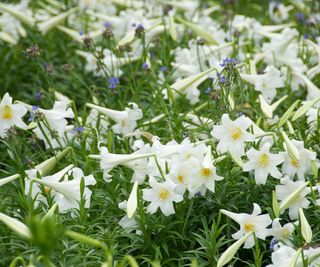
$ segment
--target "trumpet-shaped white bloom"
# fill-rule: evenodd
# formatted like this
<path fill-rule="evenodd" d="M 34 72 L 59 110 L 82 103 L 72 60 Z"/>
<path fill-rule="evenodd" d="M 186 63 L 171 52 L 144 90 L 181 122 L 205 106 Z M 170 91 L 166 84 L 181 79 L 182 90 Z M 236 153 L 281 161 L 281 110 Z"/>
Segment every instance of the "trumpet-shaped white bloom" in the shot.
<path fill-rule="evenodd" d="M 241 74 L 241 78 L 246 81 L 255 86 L 255 90 L 261 92 L 264 97 L 269 103 L 273 100 L 277 93 L 276 89 L 284 86 L 284 81 L 282 77 L 281 76 L 281 72 L 272 66 L 271 66 L 266 69 L 266 73 L 261 75 L 245 74 Z"/>
<path fill-rule="evenodd" d="M 276 193 L 277 199 L 281 201 L 291 194 L 304 184 L 304 182 L 302 181 L 295 181 L 297 182 L 292 181 L 287 177 L 280 179 L 282 185 L 277 185 L 276 188 Z M 289 216 L 291 220 L 295 220 L 298 219 L 298 211 L 300 207 L 305 209 L 309 207 L 310 201 L 306 199 L 306 194 L 307 196 L 310 192 L 310 188 L 304 188 L 299 194 L 295 200 L 289 207 Z"/>
<path fill-rule="evenodd" d="M 236 155 L 242 156 L 244 153 L 244 148 L 245 142 L 249 142 L 254 140 L 254 136 L 250 133 L 246 131 L 252 123 L 246 116 L 242 116 L 233 121 L 230 119 L 228 114 L 224 114 L 221 119 L 222 125 L 214 125 L 210 135 L 219 140 L 217 147 L 217 152 L 224 153 L 228 151 Z"/>
<path fill-rule="evenodd" d="M 286 8 L 281 2 L 271 1 L 269 3 L 269 15 L 272 21 L 276 23 L 279 23 L 289 18 L 288 12 Z"/>
<path fill-rule="evenodd" d="M 79 207 L 79 203 L 81 199 L 80 190 L 80 185 L 82 178 L 84 181 L 84 190 L 83 197 L 85 201 L 85 209 L 90 207 L 91 190 L 86 186 L 97 184 L 92 174 L 87 176 L 85 176 L 80 168 L 75 168 L 71 165 L 53 175 L 44 177 L 41 179 L 36 178 L 36 170 L 31 170 L 27 172 L 28 177 L 25 181 L 25 194 L 29 194 L 31 190 L 31 196 L 36 199 L 36 205 L 38 205 L 40 201 L 47 204 L 47 194 L 51 194 L 50 195 L 58 205 L 61 213 L 64 213 L 71 209 Z M 72 177 L 72 180 L 67 180 L 68 177 Z M 65 178 L 62 182 L 63 176 Z M 32 187 L 30 186 L 32 181 Z"/>
<path fill-rule="evenodd" d="M 27 125 L 23 122 L 22 117 L 27 113 L 27 109 L 21 104 L 12 104 L 12 98 L 8 95 L 10 94 L 6 93 L 1 100 L 0 105 L 0 137 L 3 138 L 6 136 L 6 131 L 12 127 L 15 126 L 25 129 L 27 128 Z"/>
<path fill-rule="evenodd" d="M 289 267 L 292 259 L 295 255 L 296 254 L 296 250 L 288 246 L 281 246 L 280 248 L 273 252 L 271 257 L 272 261 L 272 264 L 267 265 L 267 267 Z"/>
<path fill-rule="evenodd" d="M 211 150 L 211 146 L 209 146 L 208 145 L 206 154 L 202 161 L 200 162 L 199 167 L 196 173 L 192 175 L 192 179 L 190 180 L 190 184 L 189 188 L 190 194 L 200 192 L 203 196 L 208 188 L 211 192 L 215 192 L 215 182 L 218 181 L 223 180 L 224 178 L 216 174 L 216 169 L 213 164 L 213 160 Z"/>
<path fill-rule="evenodd" d="M 231 236 L 235 239 L 239 239 L 249 232 L 254 232 L 257 238 L 264 240 L 269 234 L 269 229 L 266 228 L 273 222 L 268 214 L 261 215 L 261 209 L 258 204 L 254 203 L 254 208 L 252 214 L 240 213 L 239 214 L 224 210 L 220 211 L 235 221 L 240 225 L 240 230 Z M 250 236 L 245 242 L 244 248 L 252 248 L 254 245 L 254 237 Z"/>
<path fill-rule="evenodd" d="M 274 236 L 275 239 L 279 241 L 280 239 L 283 243 L 284 242 L 288 241 L 295 229 L 293 224 L 292 223 L 288 223 L 283 226 L 280 223 L 281 218 L 277 218 L 273 220 L 272 225 L 272 229 L 270 229 L 270 235 Z"/>
<path fill-rule="evenodd" d="M 157 182 L 152 176 L 149 181 L 151 188 L 149 189 L 143 189 L 143 199 L 147 201 L 151 202 L 147 209 L 151 214 L 155 213 L 159 208 L 165 216 L 168 216 L 175 213 L 173 202 L 180 202 L 183 200 L 183 196 L 175 192 L 176 184 L 169 179 L 162 183 Z"/>
<path fill-rule="evenodd" d="M 256 184 L 265 184 L 269 174 L 275 178 L 280 179 L 282 175 L 279 171 L 276 166 L 282 163 L 284 159 L 281 154 L 274 154 L 270 153 L 270 145 L 266 142 L 262 147 L 260 151 L 253 148 L 249 149 L 246 154 L 249 160 L 248 162 L 244 163 L 243 168 L 244 171 L 249 171 L 254 170 Z"/>
<path fill-rule="evenodd" d="M 299 160 L 291 158 L 287 152 L 283 152 L 284 162 L 282 166 L 282 173 L 288 175 L 292 180 L 296 174 L 297 176 L 300 181 L 304 181 L 305 179 L 305 175 L 312 172 L 311 163 L 311 162 L 316 160 L 316 153 L 304 148 L 304 142 L 302 141 L 295 140 L 291 140 L 293 145 L 296 147 L 299 154 Z"/>
<path fill-rule="evenodd" d="M 116 123 L 112 126 L 112 130 L 117 134 L 127 134 L 133 132 L 137 125 L 137 120 L 141 119 L 143 115 L 142 110 L 134 103 L 130 103 L 130 104 L 132 108 L 130 108 L 126 107 L 124 111 L 120 111 L 109 109 L 95 105 L 91 104 L 87 104 L 87 106 L 91 108 L 96 110 L 105 115 L 115 122 Z"/>

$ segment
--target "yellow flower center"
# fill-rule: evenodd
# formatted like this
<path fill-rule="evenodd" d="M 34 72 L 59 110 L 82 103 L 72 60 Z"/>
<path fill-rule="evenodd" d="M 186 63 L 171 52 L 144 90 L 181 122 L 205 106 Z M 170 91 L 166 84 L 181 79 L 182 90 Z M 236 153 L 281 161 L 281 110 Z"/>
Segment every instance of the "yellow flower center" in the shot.
<path fill-rule="evenodd" d="M 10 106 L 9 105 L 5 105 L 4 109 L 3 118 L 3 119 L 10 120 L 12 117 L 12 110 Z"/>
<path fill-rule="evenodd" d="M 242 132 L 240 128 L 236 128 L 231 135 L 231 137 L 235 140 L 239 139 L 242 135 Z"/>
<path fill-rule="evenodd" d="M 184 176 L 182 175 L 178 175 L 177 178 L 179 182 L 183 183 L 184 179 Z"/>
<path fill-rule="evenodd" d="M 247 232 L 254 231 L 254 227 L 255 228 L 253 224 L 247 223 L 245 225 L 244 223 L 244 228 Z"/>
<path fill-rule="evenodd" d="M 290 233 L 288 229 L 287 228 L 283 228 L 285 229 L 282 229 L 281 233 L 281 237 L 284 238 L 286 238 L 290 236 Z"/>
<path fill-rule="evenodd" d="M 210 176 L 212 172 L 211 169 L 207 168 L 202 168 L 201 171 L 202 176 L 206 177 Z"/>
<path fill-rule="evenodd" d="M 295 168 L 299 168 L 300 166 L 300 162 L 299 161 L 295 159 L 291 159 L 291 163 Z"/>
<path fill-rule="evenodd" d="M 159 196 L 161 200 L 163 200 L 167 199 L 169 195 L 169 191 L 166 189 L 162 189 L 160 192 Z"/>
<path fill-rule="evenodd" d="M 46 193 L 49 193 L 51 189 L 50 187 L 46 186 L 45 185 L 44 189 Z"/>
<path fill-rule="evenodd" d="M 124 127 L 126 126 L 126 121 L 124 120 L 121 121 L 121 126 Z"/>
<path fill-rule="evenodd" d="M 259 161 L 259 165 L 263 167 L 266 167 L 269 163 L 269 156 L 267 154 L 263 153 L 260 158 Z"/>

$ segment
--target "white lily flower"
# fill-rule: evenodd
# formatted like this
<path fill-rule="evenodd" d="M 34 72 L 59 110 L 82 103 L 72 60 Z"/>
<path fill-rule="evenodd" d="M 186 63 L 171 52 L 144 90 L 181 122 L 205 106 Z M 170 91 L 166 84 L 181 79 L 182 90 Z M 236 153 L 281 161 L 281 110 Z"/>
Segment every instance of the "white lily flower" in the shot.
<path fill-rule="evenodd" d="M 224 114 L 221 119 L 222 125 L 214 125 L 211 134 L 214 138 L 219 140 L 217 148 L 217 152 L 224 153 L 228 151 L 236 155 L 241 156 L 244 154 L 244 146 L 245 142 L 249 142 L 254 140 L 254 136 L 250 133 L 246 131 L 249 127 L 251 125 L 251 121 L 247 117 L 243 116 L 239 117 L 235 121 L 231 121 L 228 114 Z"/>
<path fill-rule="evenodd" d="M 241 78 L 247 82 L 255 86 L 255 90 L 261 92 L 265 99 L 269 102 L 273 100 L 277 93 L 276 89 L 284 86 L 284 81 L 282 77 L 281 76 L 281 72 L 272 66 L 270 66 L 266 69 L 266 73 L 261 75 L 247 74 L 240 74 Z"/>
<path fill-rule="evenodd" d="M 271 257 L 272 259 L 272 264 L 267 265 L 267 267 L 290 267 L 290 263 L 292 259 L 295 255 L 296 254 L 296 250 L 288 246 L 281 246 L 280 248 L 273 252 Z"/>
<path fill-rule="evenodd" d="M 79 207 L 79 203 L 81 199 L 80 190 L 80 184 L 83 177 L 85 187 L 83 197 L 85 200 L 85 208 L 89 208 L 90 205 L 91 191 L 87 186 L 90 185 L 94 185 L 96 182 L 92 174 L 85 177 L 81 169 L 77 168 L 73 168 L 73 165 L 70 165 L 65 168 L 57 173 L 53 175 L 44 177 L 40 179 L 34 177 L 35 173 L 34 171 L 28 172 L 29 178 L 25 180 L 25 192 L 27 195 L 31 189 L 32 198 L 36 198 L 36 203 L 40 204 L 39 201 L 46 203 L 46 197 L 41 194 L 42 190 L 39 184 L 44 186 L 44 192 L 51 195 L 56 203 L 58 204 L 60 212 L 64 213 L 71 209 Z M 74 179 L 68 180 L 59 181 L 67 174 Z M 31 182 L 33 182 L 32 189 L 30 188 Z"/>
<path fill-rule="evenodd" d="M 221 212 L 229 217 L 235 221 L 240 225 L 240 230 L 231 236 L 235 239 L 239 239 L 251 232 L 255 234 L 257 238 L 264 240 L 269 234 L 269 229 L 266 228 L 273 222 L 268 214 L 261 215 L 261 209 L 258 204 L 254 203 L 254 208 L 252 214 L 240 213 L 235 213 L 225 210 L 221 210 Z M 254 237 L 250 236 L 245 242 L 244 248 L 248 249 L 254 247 Z"/>
<path fill-rule="evenodd" d="M 282 173 L 288 175 L 292 180 L 296 174 L 298 178 L 301 181 L 305 181 L 305 175 L 311 173 L 312 173 L 312 171 L 311 162 L 316 160 L 316 152 L 313 152 L 305 148 L 304 147 L 304 142 L 302 141 L 295 140 L 291 140 L 292 143 L 296 148 L 299 155 L 299 160 L 292 158 L 288 152 L 282 152 L 282 154 L 284 158 L 284 162 L 282 166 Z"/>
<path fill-rule="evenodd" d="M 112 169 L 118 165 L 122 165 L 130 168 L 135 171 L 133 178 L 133 181 L 138 181 L 141 185 L 145 179 L 147 172 L 148 158 L 153 156 L 153 153 L 144 153 L 144 149 L 141 149 L 131 154 L 117 154 L 109 153 L 107 147 L 100 147 L 100 155 L 89 155 L 90 158 L 96 159 L 100 159 L 100 166 L 103 171 L 103 177 L 106 182 L 111 182 L 111 176 L 109 173 Z"/>
<path fill-rule="evenodd" d="M 98 106 L 93 104 L 87 103 L 86 105 L 91 108 L 96 110 L 105 115 L 115 122 L 116 124 L 112 126 L 113 131 L 117 134 L 127 134 L 131 132 L 133 132 L 137 125 L 137 120 L 141 119 L 143 115 L 141 109 L 134 103 L 130 103 L 132 107 L 133 108 L 127 108 L 126 107 L 124 111 L 119 111 L 106 108 Z"/>
<path fill-rule="evenodd" d="M 152 176 L 149 181 L 151 188 L 149 189 L 143 189 L 143 199 L 147 201 L 151 202 L 147 209 L 151 214 L 155 213 L 159 208 L 165 216 L 168 216 L 175 213 L 173 202 L 180 202 L 183 200 L 183 196 L 179 194 L 175 193 L 176 184 L 174 184 L 171 180 L 167 180 L 162 183 L 157 182 Z"/>
<path fill-rule="evenodd" d="M 280 23 L 287 19 L 288 19 L 289 15 L 288 14 L 288 10 L 281 2 L 271 1 L 269 3 L 269 15 L 272 21 L 276 23 Z"/>
<path fill-rule="evenodd" d="M 304 181 L 295 181 L 297 182 L 292 181 L 287 177 L 280 179 L 281 185 L 276 185 L 276 195 L 278 200 L 282 201 L 284 200 L 294 192 L 306 183 L 302 182 Z M 292 202 L 290 206 L 289 207 L 289 216 L 291 220 L 297 220 L 298 218 L 298 211 L 300 207 L 305 209 L 309 207 L 310 203 L 310 201 L 306 199 L 306 197 L 310 192 L 310 188 L 305 188 L 290 202 Z"/>
<path fill-rule="evenodd" d="M 265 184 L 269 173 L 273 177 L 279 179 L 283 176 L 279 171 L 276 166 L 280 164 L 284 161 L 282 154 L 274 154 L 270 153 L 270 145 L 266 142 L 259 151 L 253 148 L 249 149 L 246 154 L 249 160 L 248 162 L 244 163 L 243 168 L 244 171 L 249 171 L 254 170 L 256 184 Z"/>
<path fill-rule="evenodd" d="M 277 241 L 288 242 L 291 236 L 295 229 L 293 223 L 288 223 L 282 226 L 280 223 L 281 218 L 275 218 L 272 223 L 272 229 L 270 229 L 270 235 L 274 236 L 274 237 Z"/>
<path fill-rule="evenodd" d="M 213 159 L 211 151 L 211 146 L 208 146 L 207 149 L 206 154 L 202 161 L 200 162 L 198 170 L 195 174 L 192 175 L 192 179 L 190 181 L 190 185 L 188 188 L 189 191 L 194 193 L 199 192 L 203 195 L 204 195 L 207 189 L 214 193 L 215 191 L 215 182 L 223 180 L 224 178 L 216 174 L 216 169 L 213 164 Z"/>
<path fill-rule="evenodd" d="M 2 98 L 0 104 L 0 137 L 3 138 L 7 135 L 6 132 L 9 129 L 14 126 L 16 126 L 23 129 L 27 129 L 27 125 L 23 122 L 22 117 L 27 113 L 27 109 L 21 104 L 12 104 L 12 96 L 11 98 L 7 92 Z"/>

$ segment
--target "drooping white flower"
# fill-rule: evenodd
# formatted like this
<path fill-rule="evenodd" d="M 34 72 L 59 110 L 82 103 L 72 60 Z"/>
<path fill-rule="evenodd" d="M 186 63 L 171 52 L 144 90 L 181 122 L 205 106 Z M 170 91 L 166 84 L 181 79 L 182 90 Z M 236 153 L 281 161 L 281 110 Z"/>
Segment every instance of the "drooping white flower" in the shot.
<path fill-rule="evenodd" d="M 6 93 L 1 100 L 0 105 L 0 137 L 3 138 L 6 136 L 6 131 L 11 128 L 11 127 L 16 126 L 20 128 L 25 129 L 27 128 L 27 125 L 23 122 L 22 117 L 27 113 L 27 109 L 21 104 L 12 104 L 12 97 L 10 97 L 8 93 Z"/>
<path fill-rule="evenodd" d="M 296 174 L 297 176 L 300 181 L 304 181 L 305 179 L 305 175 L 312 172 L 311 163 L 311 162 L 316 160 L 316 153 L 304 148 L 304 142 L 302 141 L 295 140 L 291 140 L 293 145 L 296 147 L 299 154 L 299 160 L 291 158 L 289 154 L 290 153 L 284 152 L 282 153 L 284 158 L 284 162 L 282 166 L 282 173 L 288 175 L 292 180 Z"/>
<path fill-rule="evenodd" d="M 269 229 L 266 228 L 273 222 L 268 214 L 259 215 L 261 214 L 261 209 L 258 204 L 254 203 L 254 208 L 252 214 L 240 213 L 235 213 L 225 210 L 221 210 L 221 212 L 229 217 L 235 221 L 240 225 L 240 230 L 231 236 L 235 239 L 240 239 L 246 234 L 250 232 L 254 232 L 257 238 L 264 240 L 269 234 Z M 254 237 L 250 236 L 245 242 L 244 248 L 252 248 L 254 245 Z"/>
<path fill-rule="evenodd" d="M 281 218 L 275 218 L 272 223 L 272 229 L 270 229 L 270 235 L 274 236 L 274 238 L 278 241 L 287 242 L 291 236 L 291 235 L 294 231 L 295 228 L 294 227 L 293 223 L 288 223 L 282 226 L 280 223 Z"/>
<path fill-rule="evenodd" d="M 281 76 L 281 72 L 272 66 L 268 66 L 266 70 L 266 73 L 261 75 L 247 74 L 240 74 L 241 78 L 251 84 L 255 86 L 255 90 L 261 92 L 264 97 L 269 103 L 273 100 L 277 93 L 276 89 L 284 86 L 284 81 L 282 77 Z"/>
<path fill-rule="evenodd" d="M 277 199 L 281 201 L 285 199 L 288 196 L 301 187 L 304 183 L 303 181 L 295 181 L 297 182 L 292 181 L 287 177 L 280 179 L 282 185 L 276 185 L 276 193 Z M 310 192 L 310 188 L 304 188 L 299 194 L 296 198 L 294 202 L 289 206 L 289 216 L 291 220 L 295 220 L 298 219 L 298 211 L 300 207 L 305 209 L 309 207 L 310 201 L 306 199 L 306 197 L 309 193 Z"/>
<path fill-rule="evenodd" d="M 270 153 L 270 145 L 266 142 L 259 151 L 253 148 L 253 147 L 248 150 L 246 154 L 249 160 L 248 162 L 244 163 L 243 168 L 244 171 L 249 171 L 254 170 L 256 184 L 265 184 L 269 174 L 275 178 L 280 179 L 282 175 L 279 171 L 276 166 L 282 163 L 284 159 L 281 154 L 274 154 Z"/>
<path fill-rule="evenodd" d="M 214 125 L 210 135 L 219 140 L 217 147 L 217 152 L 224 153 L 229 151 L 234 154 L 241 156 L 244 154 L 244 146 L 245 142 L 249 142 L 254 140 L 254 136 L 250 133 L 246 131 L 251 124 L 250 120 L 244 116 L 242 116 L 233 121 L 230 119 L 228 114 L 224 114 L 221 119 L 222 125 Z"/>
<path fill-rule="evenodd" d="M 127 134 L 133 132 L 137 125 L 137 120 L 141 119 L 143 115 L 141 109 L 134 103 L 130 103 L 130 104 L 132 108 L 130 108 L 126 107 L 124 111 L 120 111 L 109 109 L 92 104 L 87 103 L 87 106 L 93 109 L 95 109 L 101 113 L 105 115 L 115 122 L 115 123 L 112 127 L 113 131 L 117 134 Z"/>
<path fill-rule="evenodd" d="M 71 209 L 79 207 L 79 203 L 81 199 L 80 186 L 81 180 L 84 179 L 84 190 L 83 197 L 85 201 L 85 209 L 90 207 L 91 190 L 87 186 L 96 184 L 96 182 L 92 174 L 84 177 L 83 171 L 79 168 L 73 168 L 73 165 L 70 165 L 65 168 L 57 173 L 53 175 L 44 177 L 41 179 L 35 178 L 36 172 L 32 170 L 28 172 L 28 177 L 25 181 L 25 194 L 27 194 L 31 191 L 31 196 L 36 199 L 36 205 L 38 205 L 40 201 L 47 203 L 46 194 L 50 194 L 50 195 L 58 205 L 61 213 L 64 213 Z M 67 174 L 68 177 L 72 177 L 72 180 L 67 180 L 65 176 Z M 64 176 L 65 180 L 61 181 Z M 30 186 L 32 181 L 32 187 Z M 43 187 L 39 186 L 42 185 Z"/>
<path fill-rule="evenodd" d="M 173 202 L 180 202 L 183 200 L 183 196 L 175 192 L 176 184 L 169 179 L 164 182 L 160 183 L 155 180 L 152 176 L 149 181 L 151 188 L 147 189 L 143 189 L 143 199 L 147 201 L 151 202 L 147 209 L 151 214 L 155 213 L 159 208 L 165 216 L 168 216 L 175 213 Z"/>

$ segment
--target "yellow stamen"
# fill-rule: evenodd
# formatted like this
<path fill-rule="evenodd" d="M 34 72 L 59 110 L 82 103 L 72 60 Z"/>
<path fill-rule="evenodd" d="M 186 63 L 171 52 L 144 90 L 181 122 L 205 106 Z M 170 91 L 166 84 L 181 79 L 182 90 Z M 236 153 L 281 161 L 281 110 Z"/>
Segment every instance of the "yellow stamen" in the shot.
<path fill-rule="evenodd" d="M 291 159 L 291 163 L 295 168 L 299 168 L 300 166 L 300 162 L 299 161 L 295 159 Z"/>
<path fill-rule="evenodd" d="M 269 156 L 267 154 L 263 153 L 260 158 L 258 162 L 260 166 L 265 167 L 269 164 Z"/>
<path fill-rule="evenodd" d="M 244 228 L 247 232 L 254 231 L 254 227 L 255 228 L 253 224 L 247 223 L 245 225 L 244 223 Z"/>
<path fill-rule="evenodd" d="M 212 172 L 211 169 L 207 168 L 202 168 L 201 171 L 202 176 L 206 177 L 210 176 Z"/>
<path fill-rule="evenodd" d="M 3 118 L 3 119 L 10 120 L 12 117 L 12 110 L 10 106 L 9 105 L 5 105 L 4 109 Z"/>
<path fill-rule="evenodd" d="M 184 180 L 184 176 L 182 175 L 178 175 L 177 178 L 182 184 Z"/>
<path fill-rule="evenodd" d="M 46 193 L 49 193 L 51 189 L 50 187 L 45 186 L 44 189 Z"/>
<path fill-rule="evenodd" d="M 237 139 L 238 139 L 242 136 L 242 132 L 240 128 L 236 128 L 231 135 L 232 138 L 236 140 Z"/>
<path fill-rule="evenodd" d="M 124 120 L 121 121 L 121 126 L 124 127 L 126 126 L 126 121 Z"/>
<path fill-rule="evenodd" d="M 160 192 L 159 196 L 161 200 L 163 200 L 167 199 L 169 195 L 169 191 L 166 189 L 162 189 Z"/>

